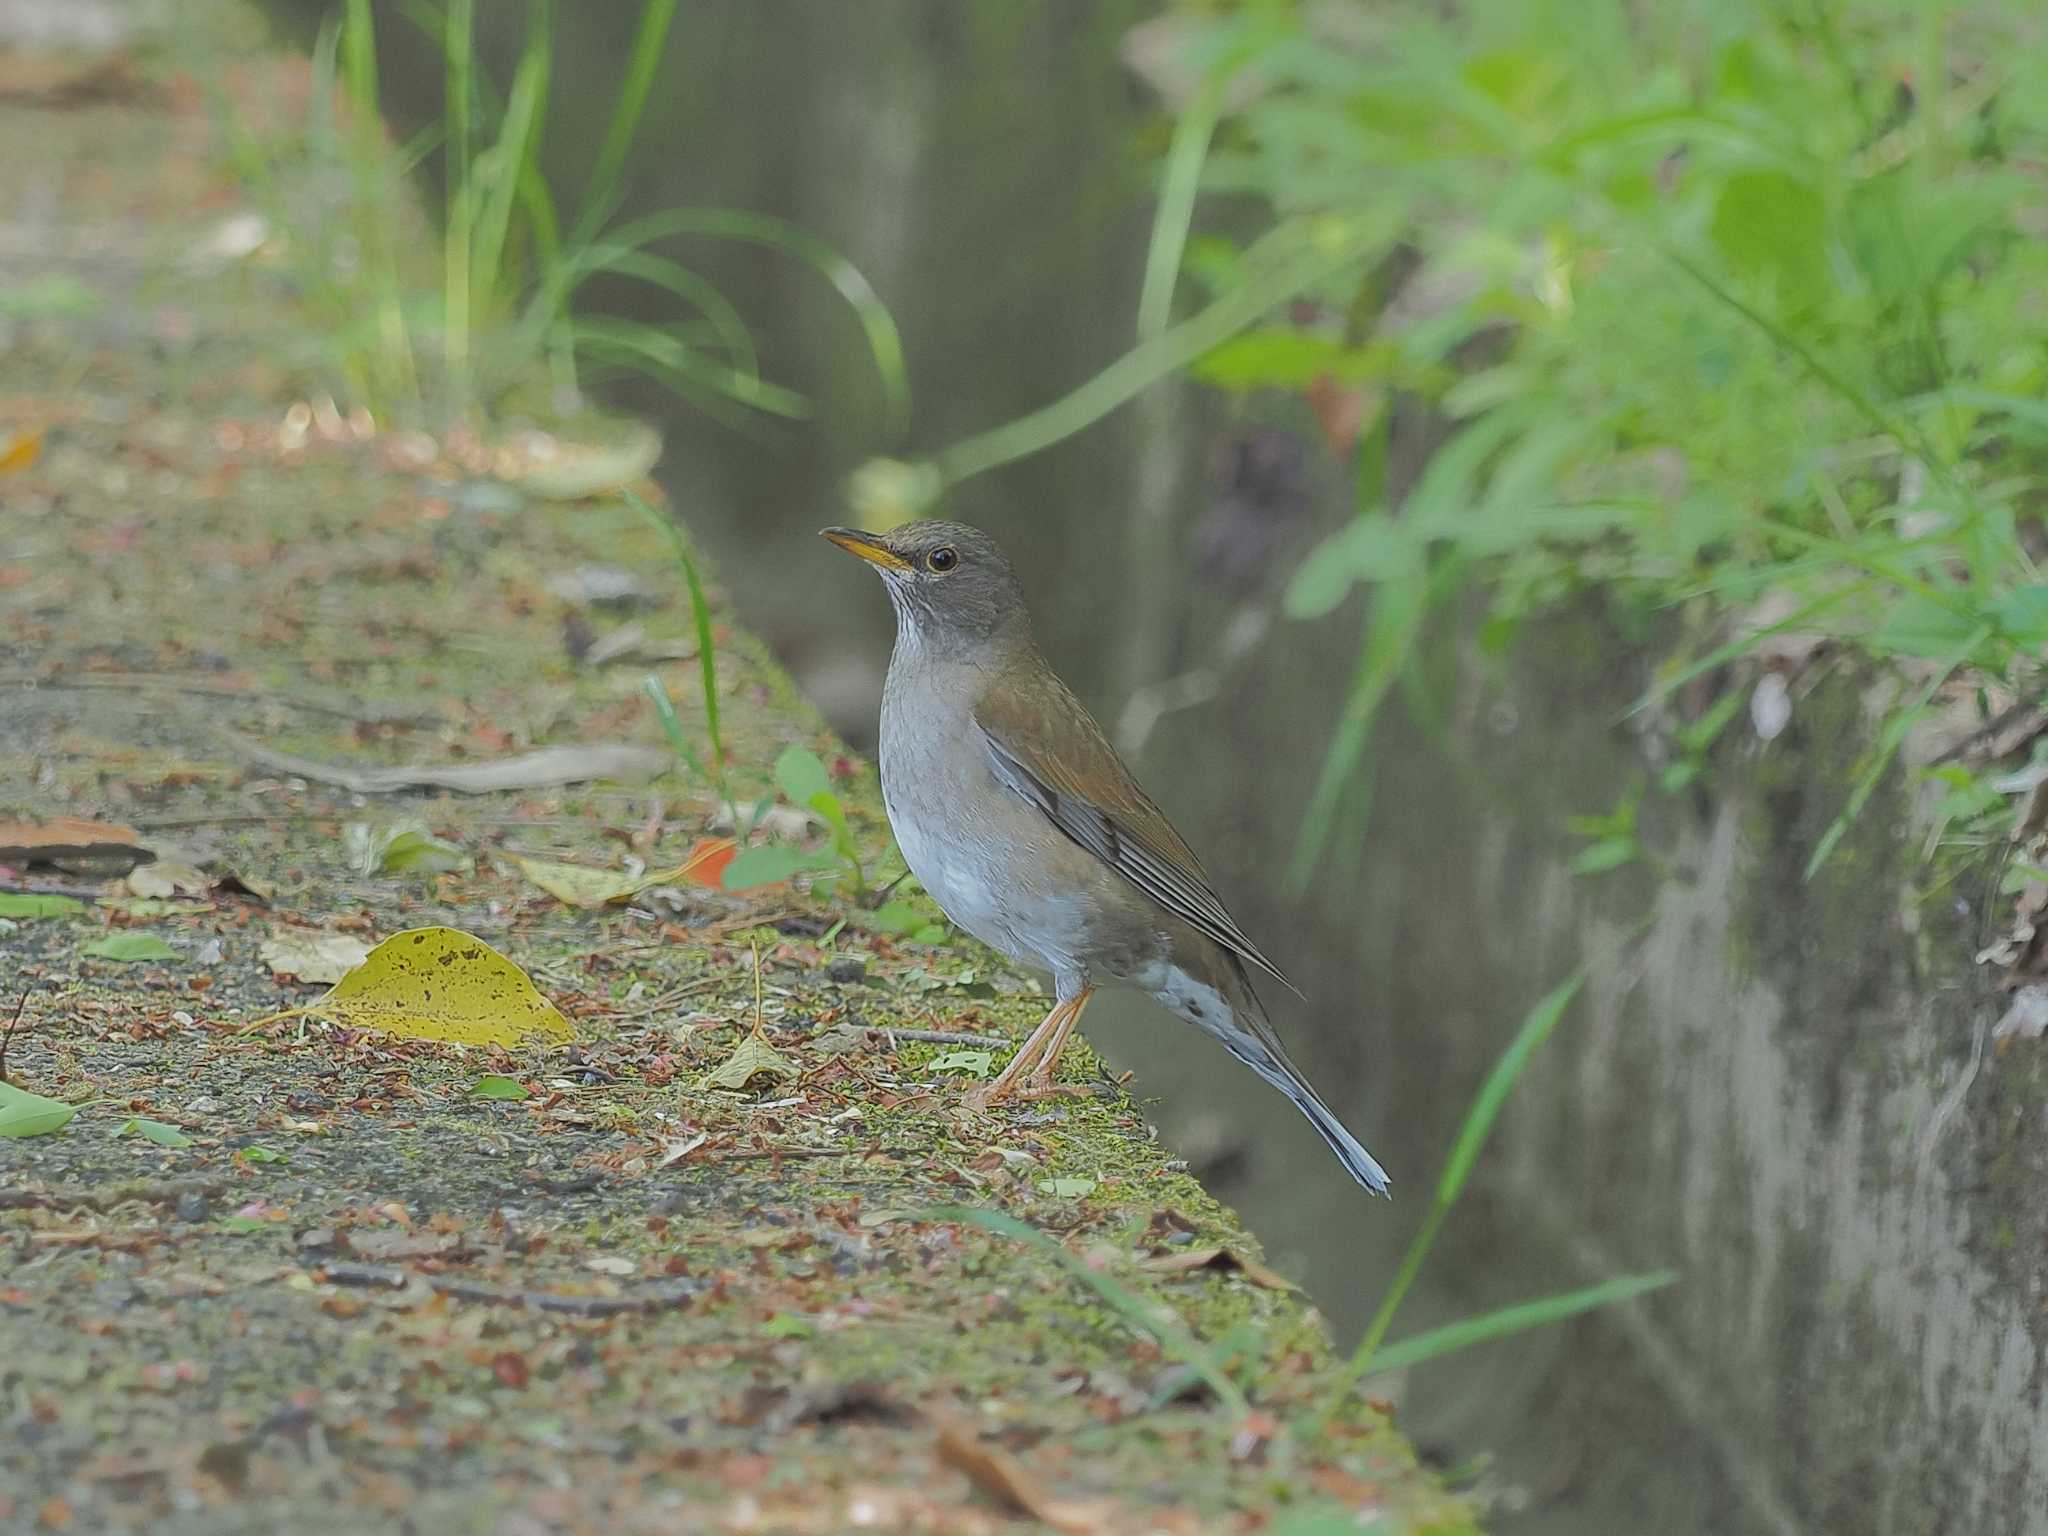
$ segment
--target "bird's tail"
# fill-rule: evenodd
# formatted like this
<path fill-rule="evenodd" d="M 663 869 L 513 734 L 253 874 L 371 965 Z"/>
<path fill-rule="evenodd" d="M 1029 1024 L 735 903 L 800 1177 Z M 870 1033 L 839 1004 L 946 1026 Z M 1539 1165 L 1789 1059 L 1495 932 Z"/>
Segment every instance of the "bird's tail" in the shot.
<path fill-rule="evenodd" d="M 1223 993 L 1228 1005 L 1227 1017 L 1217 1018 L 1213 1009 L 1194 1011 L 1176 1007 L 1178 1013 L 1214 1037 L 1239 1060 L 1286 1097 L 1304 1115 L 1355 1180 L 1374 1195 L 1390 1196 L 1390 1180 L 1380 1164 L 1337 1118 L 1287 1056 L 1241 967 L 1233 967 L 1235 974 Z"/>

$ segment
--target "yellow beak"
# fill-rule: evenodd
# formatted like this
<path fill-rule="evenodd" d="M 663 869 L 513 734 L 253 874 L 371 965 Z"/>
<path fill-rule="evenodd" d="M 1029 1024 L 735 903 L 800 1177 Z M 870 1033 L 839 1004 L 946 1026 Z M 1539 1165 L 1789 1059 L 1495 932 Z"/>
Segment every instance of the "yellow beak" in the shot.
<path fill-rule="evenodd" d="M 909 562 L 889 548 L 877 535 L 846 527 L 832 527 L 821 530 L 821 536 L 848 552 L 881 568 L 897 571 L 910 569 Z"/>

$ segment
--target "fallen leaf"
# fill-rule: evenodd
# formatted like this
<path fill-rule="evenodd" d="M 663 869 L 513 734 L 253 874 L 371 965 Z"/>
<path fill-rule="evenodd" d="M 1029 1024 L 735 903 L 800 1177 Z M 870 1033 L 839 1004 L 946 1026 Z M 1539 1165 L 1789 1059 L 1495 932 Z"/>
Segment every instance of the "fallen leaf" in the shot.
<path fill-rule="evenodd" d="M 1088 1177 L 1057 1177 L 1038 1180 L 1035 1186 L 1040 1192 L 1063 1198 L 1083 1198 L 1092 1193 L 1098 1186 L 1098 1180 Z"/>
<path fill-rule="evenodd" d="M 569 1021 L 541 994 L 518 966 L 476 937 L 452 928 L 434 926 L 400 932 L 375 947 L 360 965 L 305 1011 L 354 1027 L 372 1028 L 401 1037 L 478 1044 L 566 1043 L 575 1036 Z"/>
<path fill-rule="evenodd" d="M 100 897 L 97 905 L 122 913 L 132 919 L 149 919 L 170 916 L 190 916 L 213 912 L 217 909 L 212 902 L 141 897 Z"/>
<path fill-rule="evenodd" d="M 709 1138 L 708 1133 L 699 1132 L 688 1138 L 671 1140 L 665 1143 L 662 1157 L 653 1165 L 657 1169 L 667 1168 L 706 1143 Z"/>
<path fill-rule="evenodd" d="M 162 899 L 205 894 L 211 887 L 211 879 L 200 870 L 188 864 L 161 860 L 132 869 L 126 878 L 127 889 L 137 897 Z"/>
<path fill-rule="evenodd" d="M 196 1144 L 177 1127 L 160 1121 L 139 1117 L 131 1117 L 116 1130 L 115 1135 L 138 1134 L 154 1144 L 169 1148 L 185 1148 Z"/>
<path fill-rule="evenodd" d="M 80 915 L 86 911 L 84 903 L 74 898 L 60 895 L 25 893 L 0 893 L 0 917 L 27 919 Z"/>
<path fill-rule="evenodd" d="M 122 962 L 177 960 L 178 954 L 163 940 L 153 935 L 131 932 L 109 933 L 84 947 L 81 953 L 87 956 Z"/>
<path fill-rule="evenodd" d="M 526 1088 L 517 1079 L 500 1074 L 484 1074 L 473 1086 L 471 1092 L 473 1097 L 499 1101 L 518 1101 L 528 1097 Z"/>
<path fill-rule="evenodd" d="M 0 822 L 0 863 L 18 866 L 113 863 L 123 870 L 141 863 L 153 856 L 140 845 L 140 833 L 132 827 L 77 818 L 59 818 L 41 822 Z"/>
<path fill-rule="evenodd" d="M 1183 1274 L 1199 1270 L 1237 1271 L 1258 1286 L 1271 1290 L 1292 1291 L 1300 1289 L 1293 1282 L 1261 1262 L 1238 1253 L 1226 1246 L 1211 1246 L 1167 1253 L 1142 1260 L 1138 1268 L 1153 1274 Z"/>
<path fill-rule="evenodd" d="M 988 1050 L 960 1049 L 944 1053 L 930 1063 L 930 1070 L 942 1073 L 955 1073 L 984 1079 L 988 1077 L 993 1067 L 994 1053 Z"/>
<path fill-rule="evenodd" d="M 1103 1536 L 1111 1529 L 1106 1506 L 1057 1499 L 1046 1493 L 1015 1456 L 979 1440 L 971 1426 L 950 1414 L 929 1413 L 937 1430 L 936 1450 L 939 1461 L 965 1475 L 972 1484 L 1011 1511 L 1030 1516 L 1066 1536 Z"/>
<path fill-rule="evenodd" d="M 470 869 L 472 861 L 460 847 L 436 837 L 422 822 L 408 821 L 380 830 L 367 823 L 352 823 L 344 830 L 344 845 L 351 867 L 363 875 L 454 872 Z"/>
<path fill-rule="evenodd" d="M 259 947 L 259 957 L 276 974 L 296 977 L 301 983 L 333 985 L 366 959 L 372 946 L 352 935 L 286 928 L 278 930 Z"/>
<path fill-rule="evenodd" d="M 547 748 L 510 758 L 474 764 L 361 768 L 327 764 L 276 751 L 247 737 L 217 727 L 244 756 L 272 770 L 342 787 L 357 793 L 384 793 L 416 788 L 442 788 L 461 793 L 481 794 L 504 790 L 556 787 L 590 781 L 637 783 L 653 779 L 671 766 L 671 754 L 663 749 L 628 745 L 603 745 Z"/>
<path fill-rule="evenodd" d="M 39 456 L 43 439 L 39 432 L 17 433 L 0 446 L 0 473 L 23 470 L 33 465 Z"/>
<path fill-rule="evenodd" d="M 78 1106 L 32 1093 L 0 1080 L 0 1137 L 25 1138 L 48 1134 L 62 1128 L 76 1115 Z"/>
<path fill-rule="evenodd" d="M 662 457 L 663 445 L 659 432 L 644 426 L 619 443 L 587 444 L 542 437 L 504 477 L 531 494 L 546 500 L 572 501 L 590 498 L 642 480 Z"/>
<path fill-rule="evenodd" d="M 679 866 L 635 875 L 514 855 L 514 860 L 529 881 L 568 905 L 593 909 L 625 900 L 650 888 L 687 882 L 717 888 L 723 872 L 735 854 L 731 839 L 718 838 L 701 840 Z"/>
<path fill-rule="evenodd" d="M 770 1045 L 760 1033 L 750 1032 L 744 1036 L 728 1059 L 707 1075 L 705 1081 L 707 1085 L 743 1091 L 756 1076 L 796 1077 L 799 1070 Z"/>

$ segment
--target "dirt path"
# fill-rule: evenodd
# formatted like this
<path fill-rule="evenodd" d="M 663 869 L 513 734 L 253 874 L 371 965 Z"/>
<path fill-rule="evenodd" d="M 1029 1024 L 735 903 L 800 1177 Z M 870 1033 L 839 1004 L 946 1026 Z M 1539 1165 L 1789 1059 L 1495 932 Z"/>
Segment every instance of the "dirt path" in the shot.
<path fill-rule="evenodd" d="M 891 1025 L 987 1037 L 994 1051 L 1044 1004 L 972 946 L 892 940 L 858 904 L 775 888 L 737 895 L 686 883 L 595 913 L 570 910 L 526 881 L 513 856 L 672 862 L 712 828 L 717 797 L 690 776 L 483 794 L 357 794 L 279 769 L 279 751 L 330 764 L 479 763 L 547 745 L 660 744 L 640 683 L 659 674 L 700 742 L 705 723 L 689 609 L 660 544 L 623 504 L 550 505 L 492 478 L 468 444 L 357 433 L 304 400 L 296 311 L 277 272 L 224 252 L 241 203 L 193 81 L 145 55 L 63 59 L 0 51 L 0 142 L 35 150 L 0 157 L 0 447 L 35 438 L 36 462 L 0 476 L 0 821 L 74 815 L 129 826 L 165 867 L 199 867 L 203 887 L 148 896 L 107 869 L 0 868 L 0 892 L 70 895 L 76 912 L 0 919 L 0 1014 L 28 998 L 4 1065 L 15 1085 L 86 1107 L 54 1134 L 0 1141 L 0 1530 L 606 1532 L 1021 1529 L 1018 1498 L 1078 1531 L 1255 1529 L 1290 1502 L 1384 1513 L 1390 1530 L 1464 1528 L 1379 1413 L 1361 1407 L 1313 1462 L 1272 1436 L 1327 1374 L 1322 1328 L 1300 1298 L 1228 1266 L 1162 1269 L 1205 1247 L 1255 1253 L 1080 1049 L 1067 1059 L 1095 1096 L 980 1116 L 960 1105 L 959 1046 L 892 1038 Z M 574 1046 L 519 1052 L 406 1042 L 311 1021 L 241 1026 L 317 994 L 274 973 L 262 944 L 294 929 L 376 938 L 431 923 L 467 929 L 515 959 L 576 1024 Z M 847 760 L 748 638 L 720 628 L 717 668 L 735 795 L 751 801 L 791 743 L 834 763 L 871 867 L 886 870 L 870 768 Z M 1249 1388 L 1255 1412 L 1234 1414 L 1065 1266 L 1072 1255 L 1187 1323 Z M 417 820 L 471 862 L 451 873 L 360 874 L 349 838 Z M 246 13 L 193 4 L 183 48 L 242 45 L 239 78 L 289 86 L 304 64 L 262 51 Z M 757 949 L 767 1037 L 797 1073 L 733 1092 L 706 1083 L 754 1018 Z M 1039 1247 L 926 1213 L 940 1206 L 1006 1211 L 1057 1240 Z M 109 935 L 156 938 L 156 958 L 124 961 L 87 953 Z M 577 660 L 627 622 L 645 636 L 626 661 Z M 1005 1498 L 1001 1455 L 1027 1480 Z"/>

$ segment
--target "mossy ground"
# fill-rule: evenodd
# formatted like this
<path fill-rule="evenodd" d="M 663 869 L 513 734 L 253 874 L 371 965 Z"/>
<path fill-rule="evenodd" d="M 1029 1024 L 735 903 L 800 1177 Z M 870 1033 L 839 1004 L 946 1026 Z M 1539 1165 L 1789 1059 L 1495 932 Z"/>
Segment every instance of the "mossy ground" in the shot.
<path fill-rule="evenodd" d="M 57 1134 L 0 1143 L 0 1529 L 577 1531 L 1001 1529 L 1017 1519 L 935 1461 L 931 1407 L 960 1413 L 1108 1531 L 1259 1529 L 1289 1506 L 1379 1512 L 1392 1530 L 1467 1528 L 1379 1411 L 1360 1405 L 1313 1455 L 1274 1432 L 1327 1382 L 1327 1339 L 1303 1298 L 1219 1268 L 1162 1279 L 1139 1262 L 1195 1244 L 1255 1252 L 1241 1226 L 1177 1166 L 1081 1044 L 1064 1070 L 1093 1094 L 977 1115 L 931 1062 L 946 1047 L 890 1041 L 889 1025 L 1011 1036 L 1037 1019 L 1044 1001 L 970 945 L 919 948 L 868 930 L 865 909 L 842 895 L 687 889 L 595 914 L 569 911 L 524 882 L 510 854 L 672 861 L 712 824 L 713 790 L 675 773 L 645 788 L 358 797 L 252 763 L 241 742 L 347 763 L 488 760 L 540 744 L 660 740 L 639 685 L 654 670 L 704 739 L 689 612 L 659 539 L 623 504 L 546 504 L 491 478 L 461 439 L 355 434 L 296 404 L 314 393 L 288 278 L 218 251 L 212 237 L 242 206 L 195 81 L 144 59 L 71 89 L 0 93 L 0 138 L 36 149 L 0 163 L 0 207 L 51 210 L 0 262 L 0 298 L 62 273 L 67 302 L 12 311 L 0 366 L 0 434 L 39 434 L 41 458 L 0 485 L 0 818 L 80 815 L 132 824 L 157 851 L 269 889 L 267 902 L 217 889 L 182 914 L 97 903 L 116 887 L 75 872 L 11 871 L 6 886 L 63 885 L 88 898 L 87 916 L 20 921 L 0 935 L 0 1000 L 30 999 L 5 1063 L 15 1084 L 89 1106 Z M 280 926 L 346 928 L 371 939 L 432 922 L 474 931 L 521 963 L 576 1023 L 578 1043 L 552 1052 L 465 1051 L 292 1021 L 245 1033 L 245 1023 L 313 995 L 270 974 L 258 946 Z M 1214 1343 L 1234 1331 L 1259 1418 L 1249 1427 L 1200 1396 L 1153 1406 L 1175 1364 L 1043 1253 L 923 1211 L 967 1204 L 1026 1219 Z M 868 766 L 846 758 L 748 636 L 719 627 L 718 678 L 734 793 L 761 793 L 778 750 L 801 742 L 833 762 L 873 863 L 887 847 Z M 418 818 L 475 858 L 469 873 L 365 879 L 343 855 L 343 826 Z M 304 62 L 264 51 L 246 12 L 182 6 L 180 64 L 218 44 L 222 78 L 289 98 Z M 701 1086 L 753 1017 L 757 950 L 769 1038 L 801 1074 L 746 1095 Z M 648 597 L 631 613 L 561 595 L 558 577 L 599 563 L 629 572 Z M 589 667 L 566 641 L 632 620 L 668 659 Z M 163 937 L 177 960 L 126 964 L 85 957 L 89 940 L 127 927 Z M 173 1149 L 116 1131 L 134 1114 L 177 1125 L 191 1145 Z M 523 1101 L 477 1098 L 486 1071 L 520 1079 Z"/>

